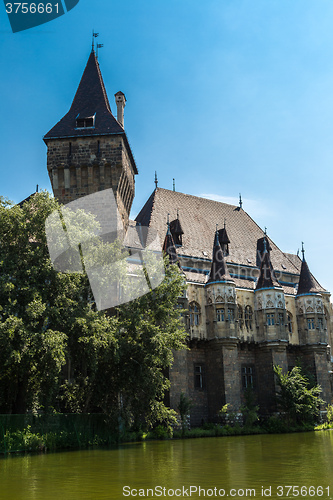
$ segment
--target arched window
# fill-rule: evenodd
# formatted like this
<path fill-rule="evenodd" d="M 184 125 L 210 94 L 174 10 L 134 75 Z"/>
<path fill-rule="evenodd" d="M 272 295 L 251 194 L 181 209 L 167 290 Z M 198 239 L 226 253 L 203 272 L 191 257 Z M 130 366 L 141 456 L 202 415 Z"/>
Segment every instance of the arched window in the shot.
<path fill-rule="evenodd" d="M 252 330 L 252 324 L 253 312 L 251 306 L 247 305 L 245 308 L 245 326 L 248 330 Z"/>
<path fill-rule="evenodd" d="M 238 307 L 238 314 L 239 328 L 242 329 L 243 327 L 243 319 L 244 321 L 243 314 L 243 310 L 241 306 L 239 304 Z"/>
<path fill-rule="evenodd" d="M 190 322 L 190 326 L 198 326 L 200 322 L 200 313 L 201 315 L 200 307 L 198 303 L 193 301 L 189 304 Z"/>

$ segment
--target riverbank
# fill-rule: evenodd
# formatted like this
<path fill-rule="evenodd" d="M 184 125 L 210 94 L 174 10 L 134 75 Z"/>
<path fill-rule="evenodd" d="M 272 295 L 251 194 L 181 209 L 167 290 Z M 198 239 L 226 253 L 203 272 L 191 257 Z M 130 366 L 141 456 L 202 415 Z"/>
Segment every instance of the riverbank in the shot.
<path fill-rule="evenodd" d="M 140 431 L 115 433 L 106 425 L 97 427 L 95 416 L 89 415 L 89 419 L 81 417 L 80 421 L 81 425 L 78 424 L 78 419 L 62 415 L 62 420 L 67 423 L 61 428 L 52 430 L 52 424 L 46 430 L 36 431 L 36 425 L 28 425 L 22 429 L 5 429 L 0 421 L 0 430 L 2 427 L 2 436 L 0 440 L 0 454 L 4 456 L 10 454 L 21 453 L 52 452 L 64 450 L 89 449 L 95 447 L 110 447 L 125 443 L 155 440 L 171 440 L 210 437 L 237 436 L 245 435 L 291 433 L 331 429 L 333 425 L 325 423 L 318 426 L 306 425 L 290 426 L 277 417 L 271 417 L 256 425 L 251 426 L 207 424 L 197 428 L 169 431 L 161 425 L 147 433 Z M 55 419 L 53 415 L 53 427 Z"/>

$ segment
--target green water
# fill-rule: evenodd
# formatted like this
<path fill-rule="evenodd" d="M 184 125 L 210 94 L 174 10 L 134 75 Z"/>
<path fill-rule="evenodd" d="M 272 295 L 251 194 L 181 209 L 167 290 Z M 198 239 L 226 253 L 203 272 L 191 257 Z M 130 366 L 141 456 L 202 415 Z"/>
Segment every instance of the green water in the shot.
<path fill-rule="evenodd" d="M 222 498 L 218 494 L 235 498 L 290 498 L 333 498 L 333 432 L 324 432 L 281 435 L 243 436 L 140 443 L 124 445 L 117 449 L 68 452 L 42 455 L 19 456 L 0 459 L 0 498 L 8 500 L 90 500 L 135 498 L 157 498 Z M 289 486 L 296 486 L 287 496 Z M 147 492 L 147 488 L 154 489 L 154 494 Z M 262 492 L 262 485 L 266 490 L 266 497 Z M 122 495 L 132 490 L 132 495 Z"/>

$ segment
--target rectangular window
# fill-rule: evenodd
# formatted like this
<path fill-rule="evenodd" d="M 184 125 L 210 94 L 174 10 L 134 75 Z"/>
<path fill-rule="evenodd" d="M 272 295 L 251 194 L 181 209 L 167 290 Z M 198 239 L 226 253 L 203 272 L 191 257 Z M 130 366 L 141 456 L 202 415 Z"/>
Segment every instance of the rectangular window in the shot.
<path fill-rule="evenodd" d="M 318 325 L 319 329 L 323 330 L 322 329 L 324 328 L 323 319 L 324 318 L 318 318 Z"/>
<path fill-rule="evenodd" d="M 95 123 L 95 115 L 93 116 L 88 117 L 84 117 L 80 118 L 79 115 L 76 120 L 76 128 L 93 128 Z"/>
<path fill-rule="evenodd" d="M 278 313 L 278 319 L 279 325 L 282 325 L 280 326 L 284 325 L 284 314 L 282 313 Z"/>
<path fill-rule="evenodd" d="M 228 307 L 228 321 L 233 322 L 234 322 L 234 311 L 233 309 L 229 309 Z"/>
<path fill-rule="evenodd" d="M 220 308 L 216 309 L 216 318 L 218 322 L 221 322 L 225 320 L 224 315 L 225 317 L 224 311 L 225 313 L 224 308 Z"/>
<path fill-rule="evenodd" d="M 308 329 L 310 330 L 314 330 L 315 328 L 314 318 L 307 318 Z"/>
<path fill-rule="evenodd" d="M 247 366 L 243 365 L 241 369 L 242 381 L 242 385 L 243 389 L 252 388 L 254 387 L 254 367 L 250 365 L 251 366 Z"/>
<path fill-rule="evenodd" d="M 194 387 L 197 389 L 203 389 L 204 387 L 204 366 L 200 364 L 194 366 Z"/>
<path fill-rule="evenodd" d="M 267 325 L 269 326 L 273 326 L 275 324 L 275 320 L 274 315 L 273 313 L 270 313 L 266 315 L 267 321 Z"/>

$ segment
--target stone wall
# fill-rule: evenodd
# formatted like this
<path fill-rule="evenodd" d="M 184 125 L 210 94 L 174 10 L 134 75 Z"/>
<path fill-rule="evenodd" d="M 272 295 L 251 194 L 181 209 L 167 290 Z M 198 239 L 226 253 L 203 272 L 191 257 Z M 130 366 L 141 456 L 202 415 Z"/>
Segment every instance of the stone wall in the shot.
<path fill-rule="evenodd" d="M 129 215 L 134 196 L 134 171 L 122 136 L 97 136 L 95 137 L 85 137 L 51 140 L 47 142 L 48 149 L 47 154 L 47 167 L 55 197 L 64 204 L 79 198 L 111 187 L 116 197 L 117 205 L 125 227 L 127 227 Z"/>

